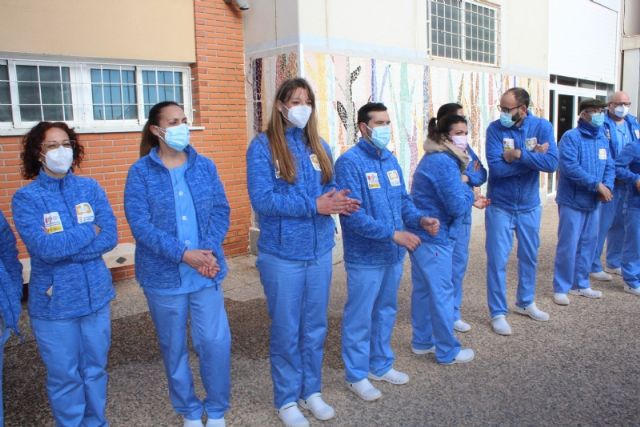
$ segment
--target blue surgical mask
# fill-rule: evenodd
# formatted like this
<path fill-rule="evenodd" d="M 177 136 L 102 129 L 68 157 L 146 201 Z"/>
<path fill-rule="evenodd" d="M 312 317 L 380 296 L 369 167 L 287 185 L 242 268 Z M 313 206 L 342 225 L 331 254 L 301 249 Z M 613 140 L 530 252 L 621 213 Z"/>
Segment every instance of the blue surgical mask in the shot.
<path fill-rule="evenodd" d="M 591 124 L 596 127 L 599 127 L 603 125 L 605 118 L 605 114 L 602 112 L 598 113 L 595 113 L 591 114 Z"/>
<path fill-rule="evenodd" d="M 514 119 L 513 121 L 513 115 L 508 112 L 501 112 L 500 115 L 500 122 L 503 126 L 508 128 L 512 127 L 515 123 Z"/>
<path fill-rule="evenodd" d="M 388 124 L 384 126 L 378 126 L 374 128 L 367 127 L 371 132 L 370 140 L 376 147 L 382 150 L 389 144 L 391 137 L 391 128 Z"/>
<path fill-rule="evenodd" d="M 164 137 L 161 137 L 166 144 L 171 148 L 177 151 L 183 151 L 189 144 L 190 134 L 189 129 L 187 125 L 183 123 L 179 125 L 170 127 L 164 129 L 160 128 L 165 132 Z"/>

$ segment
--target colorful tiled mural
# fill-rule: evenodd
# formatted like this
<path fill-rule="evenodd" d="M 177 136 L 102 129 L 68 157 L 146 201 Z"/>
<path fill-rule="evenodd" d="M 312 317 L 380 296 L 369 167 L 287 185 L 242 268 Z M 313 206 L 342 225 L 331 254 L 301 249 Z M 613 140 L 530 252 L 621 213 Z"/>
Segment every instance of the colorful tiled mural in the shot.
<path fill-rule="evenodd" d="M 303 68 L 299 66 L 296 53 L 292 53 L 250 60 L 250 77 L 253 88 L 253 128 L 256 133 L 264 127 L 276 88 L 283 79 L 296 76 L 300 68 L 304 69 L 304 77 L 308 79 L 316 92 L 317 108 L 321 134 L 330 145 L 336 158 L 358 140 L 356 114 L 358 107 L 369 101 L 383 102 L 388 106 L 392 122 L 393 135 L 391 146 L 404 170 L 407 184 L 421 155 L 428 121 L 442 104 L 449 102 L 458 102 L 462 104 L 471 124 L 470 128 L 471 144 L 480 157 L 484 157 L 484 131 L 490 122 L 498 117 L 497 105 L 501 94 L 510 87 L 521 86 L 528 90 L 532 98 L 532 113 L 544 117 L 547 113 L 546 108 L 548 89 L 546 80 L 504 75 L 497 72 L 473 71 L 408 63 L 384 61 L 376 59 L 344 56 L 313 52 L 305 54 Z"/>

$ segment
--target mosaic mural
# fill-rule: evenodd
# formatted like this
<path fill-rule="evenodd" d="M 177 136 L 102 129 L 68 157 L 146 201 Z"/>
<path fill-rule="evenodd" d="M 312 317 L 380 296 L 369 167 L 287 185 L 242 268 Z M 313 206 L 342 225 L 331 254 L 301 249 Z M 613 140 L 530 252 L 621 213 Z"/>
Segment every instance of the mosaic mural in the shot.
<path fill-rule="evenodd" d="M 546 107 L 548 88 L 546 80 L 503 75 L 497 72 L 474 71 L 356 57 L 309 52 L 304 55 L 304 77 L 308 79 L 316 93 L 320 135 L 331 145 L 335 159 L 358 140 L 356 113 L 359 106 L 369 101 L 382 102 L 387 105 L 391 117 L 393 137 L 390 147 L 397 157 L 404 171 L 406 183 L 410 183 L 410 178 L 421 155 L 428 121 L 442 104 L 449 102 L 461 102 L 470 121 L 470 142 L 476 152 L 484 158 L 484 131 L 490 122 L 498 118 L 499 114 L 496 107 L 500 96 L 508 87 L 521 86 L 528 90 L 532 98 L 532 113 L 543 117 L 547 115 Z M 297 54 L 293 52 L 271 57 L 252 59 L 250 65 L 253 99 L 253 128 L 256 133 L 264 128 L 275 92 L 280 82 L 287 78 L 296 76 L 299 68 Z"/>

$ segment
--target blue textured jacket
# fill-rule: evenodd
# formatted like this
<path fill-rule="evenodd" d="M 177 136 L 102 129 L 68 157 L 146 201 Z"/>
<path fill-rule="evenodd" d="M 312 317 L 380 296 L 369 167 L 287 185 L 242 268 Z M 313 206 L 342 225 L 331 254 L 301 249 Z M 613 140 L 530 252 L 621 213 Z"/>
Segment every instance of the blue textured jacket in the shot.
<path fill-rule="evenodd" d="M 616 169 L 616 178 L 623 181 L 627 184 L 627 188 L 626 199 L 627 207 L 636 209 L 640 208 L 640 195 L 635 184 L 640 180 L 640 139 L 632 142 L 624 147 L 622 151 L 618 156 L 615 163 Z"/>
<path fill-rule="evenodd" d="M 177 288 L 182 285 L 179 269 L 187 245 L 178 239 L 174 195 L 170 173 L 158 156 L 156 147 L 148 155 L 141 158 L 131 166 L 127 178 L 124 197 L 125 213 L 133 235 L 136 241 L 135 264 L 136 277 L 141 286 L 151 288 Z M 207 158 L 198 154 L 195 149 L 189 146 L 185 149 L 188 164 L 184 174 L 196 211 L 200 249 L 208 249 L 212 251 L 220 267 L 220 272 L 211 280 L 218 286 L 227 274 L 227 266 L 223 251 L 222 244 L 228 230 L 230 209 L 223 186 L 213 162 Z"/>
<path fill-rule="evenodd" d="M 565 205 L 577 210 L 592 211 L 599 206 L 597 189 L 599 182 L 605 185 L 612 190 L 615 174 L 614 162 L 610 155 L 608 142 L 604 135 L 602 127 L 597 128 L 580 119 L 577 127 L 564 133 L 560 141 L 559 148 L 560 153 L 559 180 L 556 201 L 558 205 Z"/>
<path fill-rule="evenodd" d="M 436 236 L 432 236 L 420 227 L 414 227 L 408 224 L 408 229 L 416 234 L 426 243 L 449 244 L 453 241 L 465 216 L 471 208 L 474 200 L 474 194 L 470 187 L 462 182 L 459 161 L 450 154 L 443 152 L 424 154 L 413 175 L 411 194 L 416 207 L 423 212 L 424 216 L 434 217 L 440 219 L 440 230 Z"/>
<path fill-rule="evenodd" d="M 498 119 L 489 125 L 486 135 L 486 154 L 489 172 L 488 189 L 487 197 L 491 199 L 492 205 L 511 212 L 525 212 L 540 206 L 539 187 L 539 178 L 540 172 L 554 172 L 558 164 L 558 151 L 550 122 L 528 113 L 520 127 L 505 128 Z M 514 143 L 514 149 L 520 149 L 522 153 L 521 158 L 510 163 L 506 162 L 503 157 L 504 143 L 509 140 Z M 533 151 L 535 144 L 550 143 L 547 153 L 537 153 Z"/>
<path fill-rule="evenodd" d="M 349 216 L 340 215 L 343 236 L 344 258 L 347 263 L 375 265 L 391 265 L 400 262 L 406 253 L 406 249 L 393 242 L 393 232 L 404 230 L 404 223 L 411 224 L 414 228 L 418 228 L 421 214 L 416 208 L 407 192 L 400 166 L 394 155 L 387 149 L 379 150 L 362 138 L 357 144 L 339 157 L 335 166 L 338 187 L 351 190 L 350 196 L 361 201 L 361 209 Z"/>
<path fill-rule="evenodd" d="M 247 176 L 249 197 L 253 208 L 257 215 L 260 232 L 258 243 L 258 250 L 288 260 L 313 260 L 325 254 L 333 248 L 334 244 L 335 223 L 330 215 L 321 215 L 316 213 L 316 197 L 336 187 L 335 180 L 323 185 L 321 181 L 321 172 L 314 168 L 310 157 L 312 153 L 306 142 L 303 130 L 296 128 L 288 128 L 285 133 L 289 149 L 295 159 L 297 176 L 294 183 L 290 184 L 279 176 L 271 155 L 268 139 L 264 133 L 257 135 L 250 144 L 247 153 Z M 327 154 L 331 158 L 330 148 L 323 142 Z"/>
<path fill-rule="evenodd" d="M 12 329 L 17 333 L 18 320 L 20 315 L 21 308 L 22 288 L 23 283 L 22 278 L 22 265 L 18 259 L 18 253 L 16 247 L 16 240 L 4 215 L 0 211 L 0 315 L 4 320 L 7 328 Z"/>
<path fill-rule="evenodd" d="M 603 125 L 604 136 L 607 138 L 609 142 L 611 155 L 614 160 L 615 161 L 622 150 L 621 142 L 618 140 L 617 123 L 610 117 L 609 113 L 605 113 L 605 121 Z M 624 119 L 627 129 L 630 133 L 632 141 L 640 140 L 640 125 L 637 120 L 637 118 L 629 114 Z"/>
<path fill-rule="evenodd" d="M 469 145 L 467 148 L 467 153 L 470 157 L 470 161 L 464 174 L 469 178 L 467 185 L 473 189 L 473 187 L 478 187 L 482 185 L 486 182 L 487 178 L 487 172 L 478 156 Z M 463 224 L 471 224 L 472 218 L 472 208 L 470 208 L 463 220 Z M 478 170 L 475 170 L 474 162 L 476 162 L 479 166 Z"/>
<path fill-rule="evenodd" d="M 52 320 L 76 318 L 99 311 L 115 297 L 111 275 L 101 256 L 115 247 L 117 243 L 116 220 L 105 193 L 94 179 L 76 176 L 71 171 L 62 179 L 53 178 L 42 171 L 35 180 L 15 193 L 12 204 L 13 218 L 18 232 L 26 246 L 31 258 L 31 272 L 29 284 L 29 313 L 31 317 Z M 96 235 L 94 224 L 101 229 Z"/>

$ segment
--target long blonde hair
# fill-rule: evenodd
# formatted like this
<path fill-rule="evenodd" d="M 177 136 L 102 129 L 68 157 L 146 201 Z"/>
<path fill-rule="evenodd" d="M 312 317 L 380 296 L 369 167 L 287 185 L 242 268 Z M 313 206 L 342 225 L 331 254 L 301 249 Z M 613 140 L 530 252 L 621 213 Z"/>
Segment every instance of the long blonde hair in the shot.
<path fill-rule="evenodd" d="M 295 161 L 288 147 L 285 135 L 287 123 L 282 113 L 278 110 L 279 102 L 285 104 L 291 97 L 297 88 L 301 88 L 307 91 L 308 96 L 312 104 L 312 113 L 304 130 L 306 141 L 312 152 L 317 157 L 322 173 L 322 183 L 325 184 L 332 180 L 333 172 L 332 162 L 323 145 L 319 136 L 316 115 L 315 96 L 311 87 L 305 79 L 295 78 L 284 81 L 278 89 L 272 108 L 270 120 L 266 132 L 269 142 L 273 162 L 279 170 L 280 177 L 290 183 L 294 183 L 296 179 L 296 166 Z"/>

